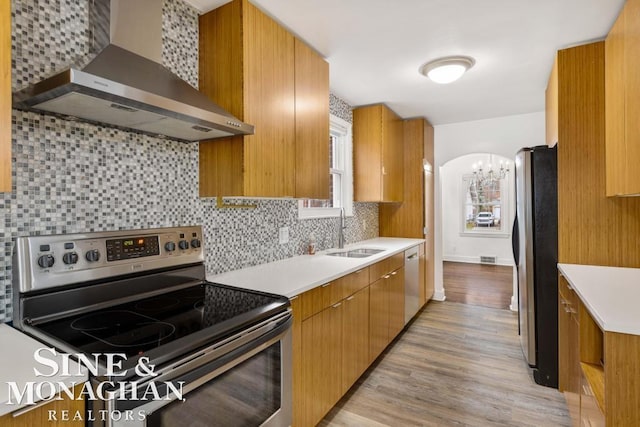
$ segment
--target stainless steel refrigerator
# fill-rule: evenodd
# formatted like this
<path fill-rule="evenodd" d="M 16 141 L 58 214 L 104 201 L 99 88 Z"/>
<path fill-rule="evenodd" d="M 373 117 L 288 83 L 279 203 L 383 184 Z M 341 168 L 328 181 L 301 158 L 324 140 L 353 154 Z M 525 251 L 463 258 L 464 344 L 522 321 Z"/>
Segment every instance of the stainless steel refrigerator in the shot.
<path fill-rule="evenodd" d="M 520 341 L 527 363 L 532 367 L 534 380 L 539 384 L 558 388 L 558 342 L 557 259 L 557 149 L 544 146 L 530 148 L 524 148 L 517 153 L 515 164 L 516 188 L 516 214 L 512 235 L 512 244 L 518 276 L 519 322 Z"/>

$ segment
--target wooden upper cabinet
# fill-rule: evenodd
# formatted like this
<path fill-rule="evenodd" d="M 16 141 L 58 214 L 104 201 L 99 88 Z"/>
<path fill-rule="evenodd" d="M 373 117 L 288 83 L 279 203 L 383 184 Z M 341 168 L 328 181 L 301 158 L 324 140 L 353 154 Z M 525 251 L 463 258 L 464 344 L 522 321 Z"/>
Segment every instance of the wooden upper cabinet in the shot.
<path fill-rule="evenodd" d="M 640 65 L 640 59 L 637 53 L 640 48 L 640 0 L 628 0 L 607 37 L 605 43 L 605 93 L 606 191 L 607 196 L 619 196 L 640 195 L 640 177 L 636 172 L 640 157 L 640 122 L 636 119 L 640 114 L 640 76 L 637 70 Z"/>
<path fill-rule="evenodd" d="M 546 143 L 549 147 L 553 147 L 558 141 L 558 65 L 557 56 L 556 54 L 553 64 L 547 87 L 545 93 L 545 119 L 546 139 Z"/>
<path fill-rule="evenodd" d="M 295 173 L 295 196 L 317 199 L 326 199 L 330 197 L 329 190 L 329 64 L 318 54 L 303 42 L 296 38 L 295 43 L 295 148 L 296 156 Z"/>
<path fill-rule="evenodd" d="M 329 105 L 328 64 L 316 53 L 273 20 L 246 0 L 234 0 L 200 17 L 200 90 L 221 106 L 239 118 L 255 127 L 255 135 L 219 139 L 200 143 L 200 196 L 212 196 L 293 197 L 329 198 Z"/>
<path fill-rule="evenodd" d="M 11 192 L 11 105 L 12 101 L 11 96 L 11 1 L 2 1 L 0 7 L 0 192 Z"/>
<path fill-rule="evenodd" d="M 354 200 L 370 202 L 402 202 L 404 189 L 403 174 L 403 132 L 402 121 L 394 112 L 383 104 L 361 107 L 353 109 L 354 180 Z"/>

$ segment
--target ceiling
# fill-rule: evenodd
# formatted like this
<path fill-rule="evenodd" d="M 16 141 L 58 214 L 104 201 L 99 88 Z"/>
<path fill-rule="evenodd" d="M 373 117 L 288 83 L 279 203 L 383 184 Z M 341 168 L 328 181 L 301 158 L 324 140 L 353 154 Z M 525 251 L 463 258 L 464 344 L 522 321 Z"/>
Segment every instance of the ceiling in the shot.
<path fill-rule="evenodd" d="M 604 38 L 622 7 L 624 0 L 383 0 L 252 0 L 252 2 L 320 52 L 330 64 L 330 83 L 332 92 L 354 106 L 383 102 L 404 118 L 422 116 L 435 125 L 540 111 L 544 110 L 544 92 L 556 49 Z M 440 85 L 432 82 L 418 73 L 419 66 L 428 61 L 449 55 L 464 55 L 474 57 L 477 63 L 458 81 L 448 85 Z M 224 4 L 228 0 L 185 0 L 203 12 Z"/>

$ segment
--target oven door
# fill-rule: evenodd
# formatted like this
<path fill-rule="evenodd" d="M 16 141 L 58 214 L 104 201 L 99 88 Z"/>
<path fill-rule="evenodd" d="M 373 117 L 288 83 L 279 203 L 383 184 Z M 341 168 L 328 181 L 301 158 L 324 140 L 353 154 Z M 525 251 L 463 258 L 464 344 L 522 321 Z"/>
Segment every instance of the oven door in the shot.
<path fill-rule="evenodd" d="M 147 400 L 120 399 L 116 397 L 106 402 L 106 426 L 121 427 L 164 427 L 181 425 L 214 427 L 269 426 L 291 426 L 292 416 L 291 372 L 292 367 L 291 352 L 291 313 L 286 311 L 245 331 L 157 371 L 160 375 L 137 382 L 137 398 L 147 395 Z M 168 389 L 166 382 L 172 383 L 175 390 L 182 381 L 182 400 Z M 152 381 L 161 398 L 153 401 L 149 387 Z"/>

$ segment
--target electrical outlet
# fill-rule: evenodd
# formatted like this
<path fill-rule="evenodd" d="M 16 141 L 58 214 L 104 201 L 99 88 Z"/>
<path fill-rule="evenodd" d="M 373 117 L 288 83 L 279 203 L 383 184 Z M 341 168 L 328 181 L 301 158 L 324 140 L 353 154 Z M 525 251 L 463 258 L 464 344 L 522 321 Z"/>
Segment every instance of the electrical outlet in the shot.
<path fill-rule="evenodd" d="M 281 244 L 285 244 L 289 242 L 289 227 L 280 227 L 278 237 L 280 245 Z"/>

